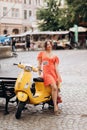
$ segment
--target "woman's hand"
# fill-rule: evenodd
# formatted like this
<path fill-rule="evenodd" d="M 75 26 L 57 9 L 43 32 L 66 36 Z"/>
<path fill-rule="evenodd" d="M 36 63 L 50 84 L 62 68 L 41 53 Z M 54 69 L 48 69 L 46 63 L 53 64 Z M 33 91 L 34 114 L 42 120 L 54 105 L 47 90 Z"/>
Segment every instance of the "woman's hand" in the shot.
<path fill-rule="evenodd" d="M 40 77 L 41 75 L 42 70 L 38 68 L 38 73 Z"/>

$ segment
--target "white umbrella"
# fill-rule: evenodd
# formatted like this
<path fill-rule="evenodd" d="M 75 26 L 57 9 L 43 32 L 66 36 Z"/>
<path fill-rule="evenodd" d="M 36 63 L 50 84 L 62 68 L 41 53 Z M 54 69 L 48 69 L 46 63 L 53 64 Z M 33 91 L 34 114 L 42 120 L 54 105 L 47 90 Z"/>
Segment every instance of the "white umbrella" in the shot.
<path fill-rule="evenodd" d="M 78 32 L 86 32 L 87 30 L 87 28 L 79 26 L 78 27 Z M 69 29 L 70 31 L 75 32 L 75 28 L 73 27 Z"/>

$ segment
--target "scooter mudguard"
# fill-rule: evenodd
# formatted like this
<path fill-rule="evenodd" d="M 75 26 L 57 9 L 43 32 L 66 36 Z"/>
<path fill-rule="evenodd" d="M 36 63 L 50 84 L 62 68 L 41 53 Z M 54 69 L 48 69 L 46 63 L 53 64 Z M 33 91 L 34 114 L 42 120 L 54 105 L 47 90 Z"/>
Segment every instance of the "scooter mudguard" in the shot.
<path fill-rule="evenodd" d="M 17 96 L 18 100 L 23 102 L 27 101 L 28 97 L 28 95 L 26 93 L 22 92 L 18 92 L 16 96 Z"/>

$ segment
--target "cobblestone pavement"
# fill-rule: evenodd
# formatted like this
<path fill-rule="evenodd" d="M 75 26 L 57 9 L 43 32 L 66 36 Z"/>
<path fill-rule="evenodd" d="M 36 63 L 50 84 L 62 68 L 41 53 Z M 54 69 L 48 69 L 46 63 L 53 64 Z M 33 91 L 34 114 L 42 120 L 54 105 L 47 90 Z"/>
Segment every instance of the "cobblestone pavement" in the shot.
<path fill-rule="evenodd" d="M 41 105 L 37 106 L 27 105 L 28 109 L 28 110 L 23 111 L 22 116 L 20 120 L 16 120 L 15 118 L 16 104 L 9 104 L 9 108 L 10 114 L 9 114 L 6 116 L 3 115 L 4 105 L 4 99 L 0 99 L 0 130 L 47 130 L 87 130 L 87 50 L 61 50 L 59 51 L 54 51 L 59 57 L 60 58 L 60 62 L 59 69 L 63 80 L 61 88 L 61 94 L 63 99 L 63 103 L 59 105 L 59 106 L 62 111 L 62 113 L 58 116 L 54 116 L 52 111 L 48 110 L 46 105 L 44 110 L 42 110 L 42 106 Z M 0 60 L 0 66 L 1 64 L 0 72 L 0 76 L 6 76 L 17 77 L 18 72 L 19 74 L 19 70 L 16 66 L 12 66 L 15 61 L 16 63 L 20 62 L 29 63 L 33 65 L 37 66 L 36 58 L 38 51 L 34 52 L 35 51 L 29 52 L 25 51 L 27 52 L 16 52 L 18 53 L 18 57 L 16 57 L 5 59 Z"/>

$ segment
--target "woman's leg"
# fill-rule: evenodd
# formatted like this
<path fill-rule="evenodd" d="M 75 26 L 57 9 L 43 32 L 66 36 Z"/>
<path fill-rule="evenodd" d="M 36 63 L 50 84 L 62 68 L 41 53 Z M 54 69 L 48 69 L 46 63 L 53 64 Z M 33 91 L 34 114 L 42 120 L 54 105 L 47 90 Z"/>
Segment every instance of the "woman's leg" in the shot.
<path fill-rule="evenodd" d="M 60 82 L 57 82 L 58 91 L 57 102 L 58 103 L 62 103 L 62 100 L 60 94 L 59 95 L 60 89 Z"/>
<path fill-rule="evenodd" d="M 55 83 L 51 85 L 52 89 L 52 98 L 54 106 L 54 112 L 57 111 L 58 111 L 58 106 L 57 102 L 58 90 L 57 85 Z"/>

